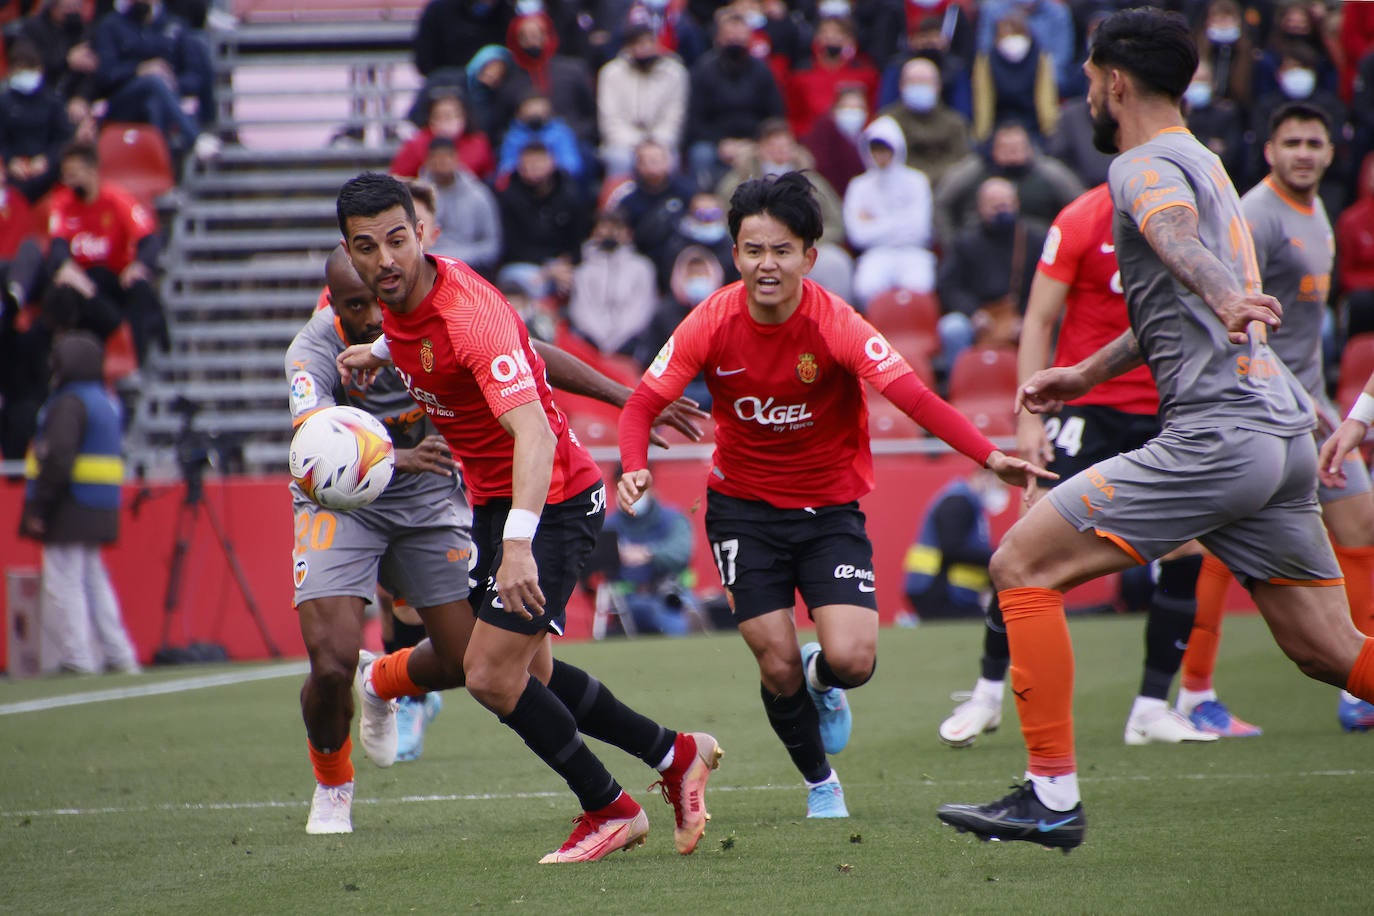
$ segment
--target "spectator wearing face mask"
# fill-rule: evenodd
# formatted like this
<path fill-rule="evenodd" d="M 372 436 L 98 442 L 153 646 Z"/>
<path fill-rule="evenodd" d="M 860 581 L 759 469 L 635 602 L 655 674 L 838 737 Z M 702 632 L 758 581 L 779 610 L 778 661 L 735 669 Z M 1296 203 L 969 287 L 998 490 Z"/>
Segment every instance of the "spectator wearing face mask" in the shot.
<path fill-rule="evenodd" d="M 921 56 L 908 61 L 902 68 L 900 82 L 900 99 L 880 110 L 879 114 L 892 117 L 902 131 L 907 148 L 906 164 L 924 173 L 932 184 L 938 186 L 945 173 L 969 154 L 968 126 L 964 118 L 941 101 L 941 76 L 935 62 Z"/>
<path fill-rule="evenodd" d="M 823 18 L 816 29 L 811 58 L 790 74 L 784 91 L 789 123 L 795 136 L 803 136 L 810 132 L 818 119 L 830 109 L 840 86 L 859 85 L 865 90 L 867 104 L 871 105 L 876 101 L 879 73 L 871 60 L 858 49 L 852 23 L 848 19 Z"/>
<path fill-rule="evenodd" d="M 654 140 L 644 140 L 634 150 L 633 180 L 627 192 L 620 196 L 615 206 L 628 220 L 636 249 L 656 261 L 663 256 L 663 247 L 686 210 L 688 202 L 694 191 L 692 183 L 677 171 L 675 159 L 666 147 Z"/>
<path fill-rule="evenodd" d="M 640 365 L 648 366 L 677 327 L 691 310 L 731 279 L 721 268 L 718 255 L 702 245 L 690 244 L 680 250 L 671 266 L 667 293 L 660 298 L 652 321 L 640 338 L 634 357 Z M 685 394 L 698 402 L 707 411 L 710 407 L 710 395 L 703 378 L 699 376 L 687 389 Z"/>
<path fill-rule="evenodd" d="M 417 25 L 414 42 L 414 58 L 416 69 L 430 80 L 441 71 L 461 71 L 483 47 L 503 44 L 513 15 L 513 5 L 501 0 L 431 0 L 425 6 Z M 432 88 L 427 81 L 426 89 Z"/>
<path fill-rule="evenodd" d="M 690 69 L 690 90 L 687 126 L 688 155 L 692 176 L 699 186 L 714 186 L 726 170 L 739 140 L 753 140 L 763 121 L 783 115 L 783 100 L 776 81 L 767 64 L 750 54 L 752 30 L 738 10 L 726 7 L 716 14 L 715 47 L 701 56 Z"/>
<path fill-rule="evenodd" d="M 1081 181 L 1061 163 L 1048 156 L 1037 153 L 1024 126 L 1017 122 L 998 126 L 982 152 L 971 154 L 947 172 L 935 188 L 935 222 L 937 237 L 947 245 L 955 239 L 960 228 L 977 225 L 978 219 L 977 195 L 982 184 L 990 177 L 1004 178 L 1016 188 L 1020 213 L 1048 224 L 1070 202 L 1084 190 Z"/>
<path fill-rule="evenodd" d="M 744 156 L 716 187 L 716 193 L 722 200 L 728 200 L 739 185 L 748 180 L 795 171 L 808 171 L 821 207 L 825 242 L 835 245 L 843 245 L 845 236 L 841 199 L 830 184 L 814 172 L 815 163 L 808 151 L 798 143 L 785 119 L 775 118 L 764 122 L 760 127 L 758 137 L 752 154 Z"/>
<path fill-rule="evenodd" d="M 1037 139 L 1053 135 L 1058 119 L 1058 92 L 1054 63 L 1049 54 L 1042 50 L 1020 15 L 1009 15 L 996 24 L 996 42 L 990 50 L 979 53 L 973 64 L 972 85 L 974 112 L 972 136 L 976 143 L 988 139 L 994 124 L 1012 121 L 1022 123 Z"/>
<path fill-rule="evenodd" d="M 1075 70 L 1082 64 L 1074 55 L 1074 28 L 1072 16 L 1067 5 L 1059 0 L 985 0 L 979 7 L 976 40 L 978 54 L 988 54 L 992 52 L 1000 36 L 999 25 L 1010 16 L 1016 16 L 1024 20 L 1030 34 L 1041 50 L 1048 54 L 1053 64 L 1056 84 L 1072 85 Z"/>
<path fill-rule="evenodd" d="M 1238 108 L 1232 100 L 1215 95 L 1213 74 L 1209 62 L 1200 61 L 1192 81 L 1186 89 L 1183 97 L 1188 129 L 1205 145 L 1222 160 L 1223 165 L 1235 184 L 1243 183 L 1245 175 L 1244 125 Z"/>
<path fill-rule="evenodd" d="M 548 16 L 541 12 L 514 17 L 508 29 L 506 44 L 516 65 L 504 90 L 508 110 L 533 93 L 545 96 L 550 102 L 552 111 L 571 128 L 578 141 L 588 150 L 596 149 L 596 99 L 588 66 L 580 59 L 559 54 L 559 39 Z"/>
<path fill-rule="evenodd" d="M 625 32 L 625 42 L 621 52 L 600 70 L 597 86 L 597 113 L 601 139 L 601 157 L 608 175 L 622 175 L 631 171 L 636 146 L 646 140 L 654 140 L 675 157 L 679 154 L 688 103 L 689 83 L 687 71 L 675 55 L 664 51 L 648 24 L 631 25 Z"/>
<path fill-rule="evenodd" d="M 491 179 L 496 169 L 496 160 L 487 136 L 470 122 L 467 105 L 457 93 L 442 90 L 430 100 L 425 125 L 399 148 L 390 165 L 389 173 L 401 178 L 413 178 L 417 176 L 435 138 L 443 138 L 451 141 L 459 160 L 467 170 L 483 180 Z"/>
<path fill-rule="evenodd" d="M 7 185 L 20 193 L 30 202 L 37 202 L 57 181 L 58 156 L 63 146 L 71 139 L 73 131 L 62 98 L 46 85 L 41 56 L 34 45 L 22 40 L 17 42 L 9 53 L 10 72 L 7 89 L 0 96 L 0 155 L 5 163 Z"/>
<path fill-rule="evenodd" d="M 1315 89 L 1334 94 L 1338 93 L 1339 76 L 1324 38 L 1322 20 L 1315 15 L 1310 4 L 1301 0 L 1288 0 L 1277 5 L 1267 45 L 1255 61 L 1253 72 L 1254 97 L 1260 98 L 1279 89 L 1278 76 L 1284 58 L 1291 47 L 1299 46 L 1308 49 L 1315 80 Z"/>
<path fill-rule="evenodd" d="M 424 245 L 425 251 L 460 259 L 485 276 L 492 276 L 501 256 L 502 232 L 498 205 L 494 193 L 461 162 L 452 139 L 440 136 L 432 140 L 420 177 L 433 189 L 436 226 L 425 233 Z"/>
<path fill-rule="evenodd" d="M 881 76 L 879 91 L 879 105 L 885 107 L 900 98 L 900 82 L 904 65 L 915 58 L 926 58 L 936 65 L 941 77 L 941 99 L 966 119 L 972 118 L 971 69 L 974 56 L 971 20 L 957 0 L 930 0 L 934 4 L 929 10 L 908 0 L 908 13 L 919 12 L 919 16 L 907 16 L 908 28 L 904 49 L 888 59 Z"/>
<path fill-rule="evenodd" d="M 672 283 L 675 269 L 681 262 L 683 252 L 691 248 L 698 253 L 706 252 L 714 258 L 719 269 L 717 286 L 740 279 L 733 260 L 733 246 L 729 236 L 723 200 L 712 192 L 699 192 L 691 196 L 684 213 L 675 225 L 673 231 L 658 253 L 654 256 L 660 288 L 669 289 Z M 669 333 L 675 323 L 667 325 Z"/>
<path fill-rule="evenodd" d="M 863 86 L 844 86 L 838 90 L 831 110 L 817 119 L 811 131 L 801 138 L 801 143 L 814 158 L 816 171 L 842 196 L 846 193 L 850 181 L 865 170 L 864 163 L 860 156 L 858 144 L 859 136 L 869 120 L 869 97 Z"/>
<path fill-rule="evenodd" d="M 879 117 L 863 132 L 862 141 L 868 169 L 852 181 L 844 199 L 844 217 L 849 244 L 859 252 L 852 287 L 856 301 L 862 305 L 883 291 L 896 287 L 927 293 L 935 287 L 936 257 L 930 252 L 932 195 L 929 182 L 922 173 L 905 165 L 905 149 L 901 130 L 891 118 Z"/>
<path fill-rule="evenodd" d="M 554 115 L 554 109 L 549 97 L 533 89 L 521 101 L 502 141 L 497 165 L 498 181 L 514 172 L 522 150 L 536 140 L 548 150 L 558 168 L 576 181 L 581 182 L 588 174 L 588 169 L 575 133 L 568 123 Z"/>
<path fill-rule="evenodd" d="M 503 266 L 497 278 L 503 282 L 508 279 L 524 282 L 537 298 L 552 293 L 559 284 L 559 275 L 575 260 L 580 242 L 587 235 L 588 223 L 585 198 L 572 180 L 558 168 L 552 156 L 542 142 L 534 140 L 520 152 L 516 169 L 505 188 L 497 193 L 503 232 Z"/>
<path fill-rule="evenodd" d="M 98 62 L 90 42 L 90 27 L 82 0 L 49 0 L 34 13 L 17 23 L 16 46 L 19 40 L 29 41 L 42 55 L 43 83 L 67 101 L 69 119 L 75 126 L 89 116 L 91 102 L 95 93 L 94 77 Z"/>
<path fill-rule="evenodd" d="M 1225 98 L 1237 105 L 1243 115 L 1248 113 L 1253 97 L 1252 88 L 1254 63 L 1256 51 L 1252 38 L 1244 27 L 1241 9 L 1236 0 L 1212 0 L 1207 6 L 1201 31 L 1196 37 L 1200 62 L 1205 62 L 1211 67 L 1213 99 Z"/>
<path fill-rule="evenodd" d="M 604 211 L 596 217 L 590 238 L 583 246 L 581 262 L 574 271 L 568 313 L 570 326 L 579 335 L 594 345 L 603 354 L 633 355 L 640 336 L 653 320 L 657 300 L 653 262 L 634 250 L 629 227 L 623 215 L 614 211 Z"/>
<path fill-rule="evenodd" d="M 98 94 L 108 100 L 108 120 L 150 123 L 163 133 L 173 153 L 179 155 L 193 150 L 199 159 L 218 155 L 220 144 L 214 134 L 201 130 L 214 124 L 215 113 L 212 65 L 208 49 L 183 20 L 167 12 L 162 3 L 145 0 L 119 1 L 114 11 L 96 22 L 92 44 L 98 63 L 95 79 Z M 197 115 L 187 115 L 181 100 L 195 99 Z"/>
<path fill-rule="evenodd" d="M 1278 89 L 1256 99 L 1251 116 L 1251 131 L 1255 141 L 1249 146 L 1247 186 L 1261 178 L 1267 169 L 1263 156 L 1263 148 L 1269 137 L 1269 117 L 1282 105 L 1296 101 L 1306 102 L 1325 113 L 1329 125 L 1345 124 L 1347 114 L 1345 105 L 1333 91 L 1318 86 L 1318 60 L 1313 51 L 1304 43 L 1286 45 L 1277 74 Z M 1321 194 L 1331 212 L 1340 212 L 1344 203 L 1344 189 L 1340 187 L 1347 172 L 1349 151 L 1342 132 L 1332 131 L 1336 159 L 1322 183 Z"/>

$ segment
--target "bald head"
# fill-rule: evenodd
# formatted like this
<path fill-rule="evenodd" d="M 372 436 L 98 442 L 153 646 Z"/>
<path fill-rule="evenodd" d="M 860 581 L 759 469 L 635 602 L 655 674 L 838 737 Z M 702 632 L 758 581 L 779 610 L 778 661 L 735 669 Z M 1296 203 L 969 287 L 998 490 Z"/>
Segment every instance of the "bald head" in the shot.
<path fill-rule="evenodd" d="M 329 254 L 326 265 L 325 277 L 333 310 L 349 344 L 370 343 L 381 334 L 382 311 L 377 299 L 368 289 L 358 275 L 342 242 Z"/>

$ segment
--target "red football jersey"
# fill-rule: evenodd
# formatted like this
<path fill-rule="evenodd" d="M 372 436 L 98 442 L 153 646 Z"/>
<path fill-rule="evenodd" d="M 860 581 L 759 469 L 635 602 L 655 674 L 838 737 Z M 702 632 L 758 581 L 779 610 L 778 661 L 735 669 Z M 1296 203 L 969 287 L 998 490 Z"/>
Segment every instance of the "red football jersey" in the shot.
<path fill-rule="evenodd" d="M 1048 233 L 1038 268 L 1044 275 L 1069 285 L 1054 358 L 1056 366 L 1072 366 L 1120 336 L 1130 326 L 1112 236 L 1113 205 L 1107 184 L 1102 184 L 1081 195 L 1061 211 Z M 1088 394 L 1070 403 L 1081 405 L 1103 405 L 1131 414 L 1157 414 L 1159 397 L 1151 374 L 1144 365 L 1094 387 Z"/>
<path fill-rule="evenodd" d="M 671 400 L 700 372 L 705 371 L 716 428 L 716 447 L 708 486 L 724 494 L 787 508 L 843 504 L 857 499 L 872 490 L 873 478 L 864 380 L 881 390 L 913 370 L 876 330 L 843 301 L 808 279 L 804 281 L 800 307 L 787 321 L 777 325 L 760 324 L 749 315 L 743 283 L 728 284 L 699 305 L 682 322 L 644 375 L 642 383 L 655 393 Z"/>
<path fill-rule="evenodd" d="M 531 345 L 526 327 L 502 295 L 466 265 L 450 258 L 428 256 L 439 272 L 430 294 L 415 310 L 403 314 L 384 309 L 383 328 L 395 367 L 415 402 L 422 405 L 463 466 L 471 503 L 478 504 L 512 496 L 513 440 L 496 419 L 506 411 L 537 400 L 542 406 L 557 440 L 548 503 L 560 503 L 602 480 L 601 473 L 585 448 L 576 440 L 565 417 L 554 404 L 543 361 Z"/>
<path fill-rule="evenodd" d="M 53 192 L 49 223 L 49 236 L 69 242 L 72 259 L 84 269 L 96 266 L 107 268 L 116 273 L 122 272 L 135 258 L 138 242 L 156 230 L 156 219 L 150 210 L 121 188 L 103 182 L 95 200 L 88 204 L 82 201 L 68 188 L 60 186 Z"/>

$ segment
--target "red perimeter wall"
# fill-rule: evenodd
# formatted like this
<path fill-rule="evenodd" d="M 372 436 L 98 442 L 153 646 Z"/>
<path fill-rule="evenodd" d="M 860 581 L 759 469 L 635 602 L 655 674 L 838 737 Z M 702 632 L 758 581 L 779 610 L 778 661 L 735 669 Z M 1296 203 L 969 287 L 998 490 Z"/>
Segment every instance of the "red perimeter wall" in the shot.
<path fill-rule="evenodd" d="M 224 525 L 273 640 L 285 656 L 303 656 L 304 650 L 291 604 L 292 524 L 286 476 L 207 480 L 204 496 Z M 126 487 L 122 537 L 105 555 L 132 635 L 145 663 L 162 643 L 165 595 L 178 515 L 185 491 L 179 483 Z M 955 455 L 875 455 L 877 488 L 863 503 L 874 548 L 880 612 L 885 624 L 904 606 L 901 569 L 904 552 L 932 495 L 949 480 L 969 470 L 968 460 Z M 236 660 L 266 658 L 268 651 L 202 511 L 186 560 L 181 601 L 169 628 L 173 646 L 202 640 L 221 643 Z M 690 512 L 699 534 L 695 565 L 703 590 L 719 586 L 702 531 L 702 510 L 708 458 L 659 460 L 655 466 L 657 490 L 663 500 Z M 0 571 L 39 567 L 39 546 L 16 537 L 23 485 L 11 481 L 0 483 Z M 1073 591 L 1068 598 L 1071 606 L 1102 604 L 1116 596 L 1114 576 Z M 569 612 L 569 638 L 586 638 L 591 630 L 590 604 L 579 592 Z M 1016 500 L 993 524 L 998 536 L 1016 519 Z M 1228 608 L 1251 606 L 1247 595 L 1235 585 Z M 6 665 L 8 626 L 0 629 L 0 666 Z M 5 590 L 0 586 L 0 615 L 7 611 Z"/>

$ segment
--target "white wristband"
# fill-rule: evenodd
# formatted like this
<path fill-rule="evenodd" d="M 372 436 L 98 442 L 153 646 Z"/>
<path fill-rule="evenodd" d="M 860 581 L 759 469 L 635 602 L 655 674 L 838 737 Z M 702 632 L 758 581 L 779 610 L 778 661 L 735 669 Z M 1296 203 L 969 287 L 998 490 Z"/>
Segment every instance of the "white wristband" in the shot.
<path fill-rule="evenodd" d="M 539 521 L 539 515 L 531 511 L 512 508 L 508 514 L 503 531 L 503 539 L 513 539 L 532 540 L 536 533 Z"/>
<path fill-rule="evenodd" d="M 385 335 L 381 335 L 372 343 L 370 351 L 372 355 L 385 361 L 391 361 L 391 356 L 389 348 L 389 344 Z"/>
<path fill-rule="evenodd" d="M 1368 426 L 1374 425 L 1374 396 L 1361 392 L 1346 418 L 1356 420 Z"/>

